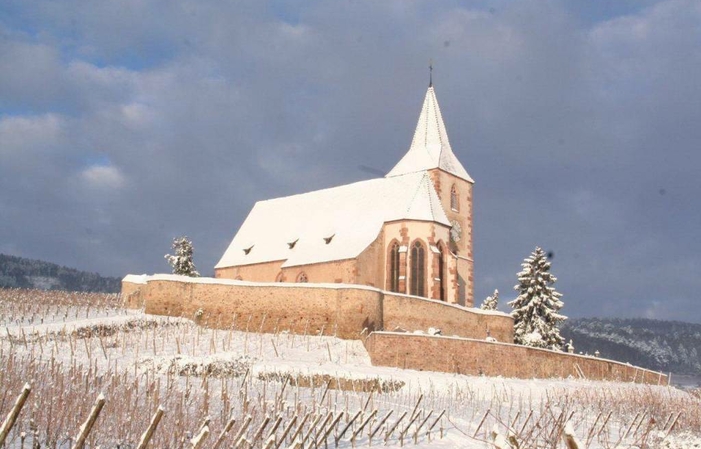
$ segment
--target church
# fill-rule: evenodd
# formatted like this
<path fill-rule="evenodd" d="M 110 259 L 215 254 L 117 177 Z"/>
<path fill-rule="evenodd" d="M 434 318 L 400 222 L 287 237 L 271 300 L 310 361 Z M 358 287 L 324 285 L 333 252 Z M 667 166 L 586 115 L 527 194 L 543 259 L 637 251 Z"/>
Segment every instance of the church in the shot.
<path fill-rule="evenodd" d="M 215 267 L 215 277 L 260 282 L 315 283 L 341 283 L 366 285 L 393 292 L 423 297 L 471 307 L 474 303 L 473 282 L 472 188 L 474 182 L 452 150 L 432 82 L 426 93 L 412 141 L 408 151 L 384 177 L 306 193 L 257 202 Z"/>

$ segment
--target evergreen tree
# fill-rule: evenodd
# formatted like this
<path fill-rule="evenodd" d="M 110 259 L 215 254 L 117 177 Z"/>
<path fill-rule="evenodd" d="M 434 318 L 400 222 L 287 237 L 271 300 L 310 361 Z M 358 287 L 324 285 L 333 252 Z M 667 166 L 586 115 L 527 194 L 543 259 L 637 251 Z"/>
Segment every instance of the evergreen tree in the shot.
<path fill-rule="evenodd" d="M 480 309 L 485 310 L 497 310 L 499 297 L 499 293 L 497 289 L 495 289 L 493 294 L 492 295 L 487 297 L 482 304 L 481 303 Z"/>
<path fill-rule="evenodd" d="M 192 259 L 193 257 L 193 243 L 185 236 L 174 238 L 172 245 L 175 255 L 166 254 L 164 257 L 172 267 L 173 274 L 182 275 L 193 277 L 199 277 L 200 275 L 196 269 Z"/>
<path fill-rule="evenodd" d="M 546 259 L 546 255 L 541 248 L 536 247 L 535 251 L 522 264 L 523 269 L 518 275 L 519 284 L 514 287 L 519 293 L 516 299 L 508 303 L 513 309 L 511 315 L 514 319 L 514 339 L 517 344 L 556 350 L 560 350 L 563 344 L 563 339 L 560 335 L 558 325 L 568 318 L 558 313 L 563 306 L 563 302 L 559 299 L 562 295 L 551 286 L 556 282 L 556 277 L 550 273 L 550 264 Z"/>

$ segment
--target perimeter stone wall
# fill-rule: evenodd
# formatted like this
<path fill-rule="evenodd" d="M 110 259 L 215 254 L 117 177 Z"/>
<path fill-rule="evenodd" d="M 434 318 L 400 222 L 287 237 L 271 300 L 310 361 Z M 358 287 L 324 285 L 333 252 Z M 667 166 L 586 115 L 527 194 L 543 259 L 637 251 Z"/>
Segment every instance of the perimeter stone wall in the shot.
<path fill-rule="evenodd" d="M 445 304 L 439 301 L 385 292 L 383 304 L 384 318 L 384 330 L 391 331 L 399 329 L 411 331 L 417 329 L 439 328 L 444 336 L 452 335 L 480 339 L 490 336 L 502 342 L 513 342 L 513 319 L 509 316 L 502 313 L 495 313 L 476 310 L 470 312 L 470 319 L 466 320 L 462 315 L 465 309 L 461 306 Z"/>
<path fill-rule="evenodd" d="M 309 333 L 331 335 L 335 333 L 341 338 L 357 339 L 364 328 L 370 331 L 381 328 L 381 299 L 375 291 L 350 288 L 322 288 L 276 285 L 261 286 L 240 281 L 236 283 L 202 283 L 167 280 L 149 280 L 145 291 L 145 313 L 187 317 L 207 327 L 225 328 L 234 327 L 241 330 L 270 333 L 285 329 L 298 334 Z"/>
<path fill-rule="evenodd" d="M 127 306 L 140 307 L 143 303 L 146 313 L 190 318 L 206 326 L 222 328 L 234 327 L 244 330 L 270 332 L 285 330 L 295 333 L 319 333 L 323 329 L 325 334 L 347 339 L 358 339 L 372 331 L 399 328 L 409 331 L 427 331 L 429 327 L 440 328 L 445 334 L 485 339 L 488 328 L 493 336 L 502 341 L 513 341 L 512 320 L 506 314 L 481 312 L 434 300 L 385 292 L 375 288 L 344 284 L 311 284 L 263 283 L 207 278 L 192 278 L 170 275 L 158 275 L 144 280 L 139 284 L 123 281 L 123 295 L 128 294 Z"/>
<path fill-rule="evenodd" d="M 615 361 L 527 347 L 519 345 L 503 343 L 495 343 L 472 339 L 390 332 L 374 332 L 364 341 L 373 365 L 474 375 L 514 377 L 526 379 L 533 378 L 553 378 L 582 377 L 594 380 L 605 380 L 667 385 L 669 380 L 666 375 Z"/>

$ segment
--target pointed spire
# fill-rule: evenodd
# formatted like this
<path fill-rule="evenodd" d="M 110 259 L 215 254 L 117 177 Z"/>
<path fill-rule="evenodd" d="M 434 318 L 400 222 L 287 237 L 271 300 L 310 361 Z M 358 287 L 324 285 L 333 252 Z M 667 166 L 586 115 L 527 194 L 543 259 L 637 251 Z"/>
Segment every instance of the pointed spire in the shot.
<path fill-rule="evenodd" d="M 427 91 L 412 142 L 409 150 L 399 162 L 386 176 L 390 177 L 425 170 L 438 168 L 470 182 L 474 182 L 452 151 L 433 86 L 431 84 Z"/>

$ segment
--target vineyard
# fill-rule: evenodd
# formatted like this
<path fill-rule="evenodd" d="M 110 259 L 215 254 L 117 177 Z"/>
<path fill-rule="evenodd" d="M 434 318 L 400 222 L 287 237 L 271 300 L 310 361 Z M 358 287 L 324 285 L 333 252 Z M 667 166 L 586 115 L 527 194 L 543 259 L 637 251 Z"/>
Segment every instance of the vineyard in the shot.
<path fill-rule="evenodd" d="M 294 335 L 279 329 L 266 335 L 244 324 L 239 329 L 213 330 L 197 326 L 197 315 L 190 319 L 153 316 L 121 307 L 119 295 L 0 289 L 0 421 L 0 447 L 11 448 L 341 448 L 378 446 L 430 448 L 538 448 L 701 447 L 701 398 L 670 387 L 588 381 L 579 379 L 529 380 L 477 377 L 373 367 L 361 342 L 335 338 L 332 330 Z M 245 324 L 246 316 L 234 321 Z"/>

